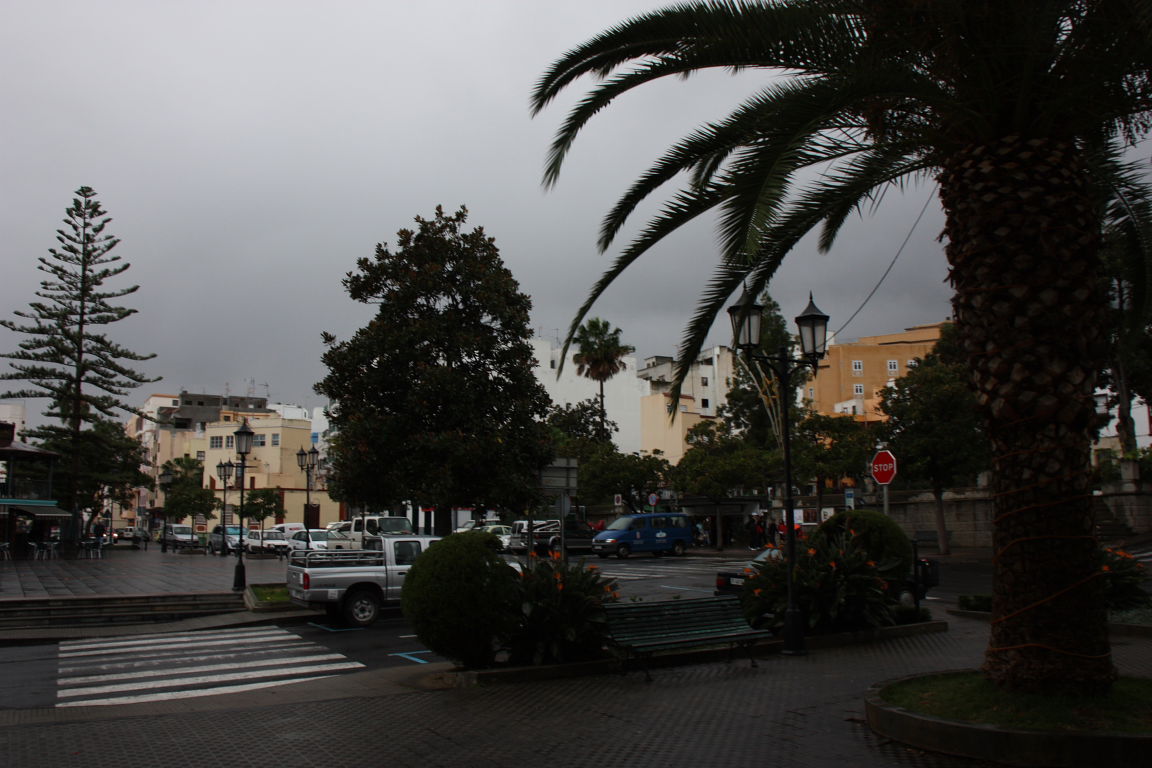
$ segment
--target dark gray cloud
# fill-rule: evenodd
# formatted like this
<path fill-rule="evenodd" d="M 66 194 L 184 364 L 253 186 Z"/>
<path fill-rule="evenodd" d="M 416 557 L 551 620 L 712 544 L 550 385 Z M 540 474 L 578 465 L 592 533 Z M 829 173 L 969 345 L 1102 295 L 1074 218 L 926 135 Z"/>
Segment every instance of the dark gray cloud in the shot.
<path fill-rule="evenodd" d="M 113 337 L 137 351 L 158 353 L 147 371 L 165 378 L 154 391 L 249 389 L 286 401 L 318 406 L 310 386 L 322 376 L 320 330 L 346 337 L 371 314 L 345 297 L 339 281 L 358 258 L 437 205 L 470 207 L 471 221 L 496 238 L 507 264 L 535 302 L 534 323 L 545 337 L 561 332 L 613 254 L 595 251 L 598 222 L 624 188 L 668 143 L 703 121 L 718 117 L 761 82 L 764 74 L 721 74 L 659 84 L 631 95 L 596 119 L 578 142 L 557 188 L 545 192 L 539 183 L 547 146 L 579 88 L 534 120 L 528 116 L 528 96 L 537 77 L 565 50 L 625 17 L 666 3 L 641 0 L 586 0 L 582 3 L 448 0 L 437 3 L 269 0 L 173 3 L 120 0 L 41 0 L 0 6 L 2 164 L 0 168 L 0 216 L 5 252 L 0 297 L 5 314 L 30 302 L 39 278 L 35 258 L 46 254 L 74 189 L 84 184 L 96 188 L 123 242 L 117 253 L 133 265 L 126 278 L 142 287 L 130 301 L 140 314 L 116 328 Z M 805 242 L 784 267 L 773 290 L 788 317 L 802 310 L 810 289 L 837 328 L 863 301 L 905 238 L 931 190 L 915 187 L 886 199 L 878 214 L 850 224 L 834 253 L 819 254 Z M 627 273 L 593 310 L 620 327 L 641 356 L 672 353 L 715 256 L 712 222 L 702 222 L 668 240 Z M 882 333 L 941 319 L 949 312 L 938 208 L 933 201 L 889 278 L 843 337 Z M 3 331 L 0 346 L 11 350 L 19 340 Z M 712 341 L 725 343 L 725 328 L 716 326 Z"/>

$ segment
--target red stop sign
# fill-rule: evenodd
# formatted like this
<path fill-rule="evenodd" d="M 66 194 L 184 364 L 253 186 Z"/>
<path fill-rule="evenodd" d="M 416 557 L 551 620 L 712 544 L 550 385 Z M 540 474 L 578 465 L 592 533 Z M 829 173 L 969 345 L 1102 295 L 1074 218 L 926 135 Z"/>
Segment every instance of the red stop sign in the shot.
<path fill-rule="evenodd" d="M 876 453 L 871 462 L 871 473 L 874 480 L 881 485 L 889 485 L 895 477 L 897 472 L 897 468 L 896 457 L 889 450 L 881 450 Z"/>

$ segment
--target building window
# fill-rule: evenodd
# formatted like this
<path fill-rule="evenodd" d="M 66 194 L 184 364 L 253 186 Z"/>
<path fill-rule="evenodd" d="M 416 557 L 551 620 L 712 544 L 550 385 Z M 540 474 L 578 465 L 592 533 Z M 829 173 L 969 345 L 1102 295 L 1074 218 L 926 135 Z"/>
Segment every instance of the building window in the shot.
<path fill-rule="evenodd" d="M 266 435 L 261 433 L 256 433 L 253 437 L 253 447 L 266 447 Z"/>
<path fill-rule="evenodd" d="M 894 375 L 898 374 L 899 368 L 899 364 L 897 360 L 887 360 L 887 370 L 890 375 Z"/>
<path fill-rule="evenodd" d="M 225 435 L 225 448 L 234 448 L 234 435 Z"/>
<path fill-rule="evenodd" d="M 209 439 L 209 449 L 221 449 L 223 446 L 223 436 L 211 436 Z"/>
<path fill-rule="evenodd" d="M 808 399 L 813 401 L 815 396 L 814 387 L 809 387 L 808 390 Z"/>
<path fill-rule="evenodd" d="M 855 396 L 859 397 L 864 395 L 864 384 L 855 384 L 853 388 L 854 394 Z"/>
<path fill-rule="evenodd" d="M 271 445 L 274 447 L 278 447 L 280 444 L 280 433 L 273 433 L 271 436 Z"/>
<path fill-rule="evenodd" d="M 917 362 L 915 359 L 911 359 L 906 362 L 906 367 L 910 370 L 916 366 Z"/>
<path fill-rule="evenodd" d="M 179 406 L 179 400 L 172 400 L 171 403 L 172 406 Z"/>
<path fill-rule="evenodd" d="M 704 376 L 702 377 L 701 378 L 701 385 L 705 387 L 709 385 L 709 382 L 708 377 Z"/>
<path fill-rule="evenodd" d="M 196 456 L 197 460 L 202 462 L 206 459 L 206 455 L 204 451 L 197 451 L 197 452 Z"/>
<path fill-rule="evenodd" d="M 701 403 L 703 409 L 707 409 L 710 407 L 710 403 L 709 399 L 706 398 L 702 398 Z"/>
<path fill-rule="evenodd" d="M 862 360 L 852 360 L 852 373 L 857 376 L 862 375 L 864 368 Z"/>

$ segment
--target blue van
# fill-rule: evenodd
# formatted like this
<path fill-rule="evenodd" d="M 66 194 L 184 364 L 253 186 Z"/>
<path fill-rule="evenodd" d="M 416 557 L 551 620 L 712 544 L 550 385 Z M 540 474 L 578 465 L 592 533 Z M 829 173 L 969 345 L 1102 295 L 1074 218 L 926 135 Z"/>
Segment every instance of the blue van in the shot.
<path fill-rule="evenodd" d="M 682 555 L 693 540 L 693 531 L 690 518 L 685 513 L 663 513 L 626 514 L 619 517 L 596 535 L 592 543 L 591 550 L 602 558 L 614 553 L 618 558 L 626 558 L 633 552 L 652 552 L 655 557 L 665 553 Z"/>

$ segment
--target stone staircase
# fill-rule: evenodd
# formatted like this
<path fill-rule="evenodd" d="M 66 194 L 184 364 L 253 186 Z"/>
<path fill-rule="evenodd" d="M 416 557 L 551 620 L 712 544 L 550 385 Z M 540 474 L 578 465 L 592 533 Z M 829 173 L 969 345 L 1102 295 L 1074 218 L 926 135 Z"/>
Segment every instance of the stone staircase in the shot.
<path fill-rule="evenodd" d="M 0 601 L 0 630 L 54 627 L 72 627 L 145 624 L 175 621 L 194 617 L 242 611 L 246 610 L 243 594 L 231 592 L 209 593 L 50 598 L 28 598 Z"/>
<path fill-rule="evenodd" d="M 1094 502 L 1095 528 L 1097 539 L 1101 542 L 1111 542 L 1130 538 L 1135 535 L 1135 531 L 1123 521 L 1117 518 L 1114 512 L 1102 499 L 1096 498 Z"/>

